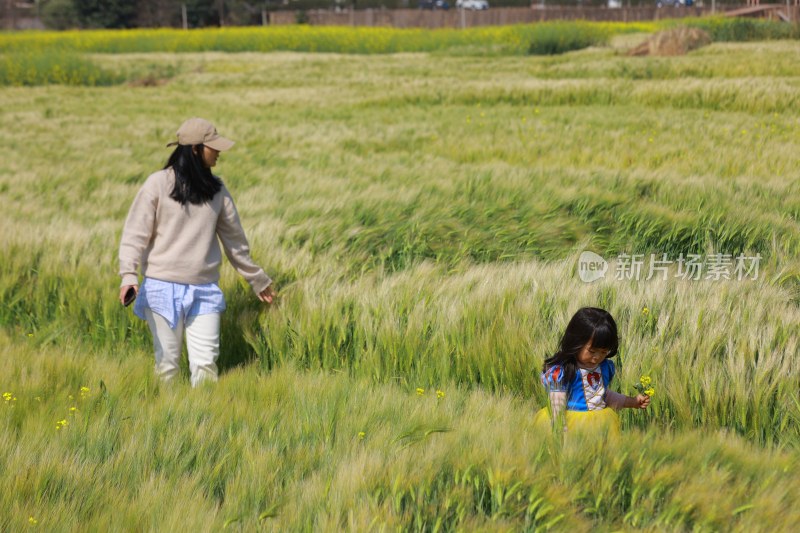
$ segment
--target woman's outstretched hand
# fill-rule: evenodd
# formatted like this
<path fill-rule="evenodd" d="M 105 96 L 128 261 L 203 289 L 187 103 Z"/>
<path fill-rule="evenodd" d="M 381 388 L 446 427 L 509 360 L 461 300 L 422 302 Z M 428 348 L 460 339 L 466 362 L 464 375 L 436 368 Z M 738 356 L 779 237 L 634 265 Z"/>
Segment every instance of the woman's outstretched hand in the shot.
<path fill-rule="evenodd" d="M 270 304 L 275 300 L 276 294 L 271 285 L 270 285 L 258 294 L 258 298 L 261 302 Z"/>

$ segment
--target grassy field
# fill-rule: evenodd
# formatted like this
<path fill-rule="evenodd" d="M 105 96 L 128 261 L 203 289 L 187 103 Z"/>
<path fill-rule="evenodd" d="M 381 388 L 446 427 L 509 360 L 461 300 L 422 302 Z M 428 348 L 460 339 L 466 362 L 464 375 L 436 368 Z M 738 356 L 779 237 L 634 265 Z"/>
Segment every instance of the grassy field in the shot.
<path fill-rule="evenodd" d="M 606 43 L 611 35 L 639 32 L 655 31 L 658 26 L 653 23 L 622 23 L 574 21 L 522 25 L 477 27 L 463 30 L 449 28 L 437 30 L 378 27 L 311 26 L 235 27 L 186 31 L 166 28 L 128 31 L 107 30 L 50 32 L 24 32 L 0 34 L 0 50 L 26 51 L 54 49 L 106 53 L 223 51 L 228 52 L 264 52 L 285 51 L 350 53 L 361 54 L 446 51 L 450 53 L 469 51 L 470 55 L 493 55 L 526 54 L 531 50 L 551 53 L 587 47 L 592 44 Z M 779 25 L 766 25 L 770 34 Z M 730 29 L 730 24 L 720 21 L 723 28 Z M 537 42 L 549 44 L 540 47 Z"/>
<path fill-rule="evenodd" d="M 0 127 L 6 154 L 0 167 L 0 303 L 0 472 L 0 531 L 200 530 L 653 530 L 790 531 L 800 518 L 800 359 L 800 181 L 800 44 L 796 41 L 715 44 L 680 58 L 629 58 L 619 53 L 630 37 L 603 46 L 551 57 L 453 53 L 366 55 L 288 53 L 142 53 L 86 55 L 81 59 L 110 76 L 108 86 L 1 87 Z M 155 381 L 147 327 L 117 303 L 116 249 L 127 209 L 145 176 L 164 165 L 175 129 L 186 117 L 206 116 L 237 143 L 216 167 L 237 202 L 255 257 L 276 281 L 281 301 L 264 309 L 226 264 L 221 282 L 230 305 L 223 321 L 223 374 L 218 384 L 191 390 L 186 380 L 166 388 Z M 650 375 L 657 390 L 651 410 L 622 413 L 623 438 L 615 443 L 542 434 L 533 428 L 533 415 L 545 402 L 537 374 L 570 317 L 582 305 L 605 306 L 617 318 L 622 336 L 615 389 L 631 395 L 641 373 Z M 576 262 L 585 249 L 611 259 L 623 253 L 761 256 L 758 279 L 681 281 L 673 264 L 668 279 L 579 281 Z"/>

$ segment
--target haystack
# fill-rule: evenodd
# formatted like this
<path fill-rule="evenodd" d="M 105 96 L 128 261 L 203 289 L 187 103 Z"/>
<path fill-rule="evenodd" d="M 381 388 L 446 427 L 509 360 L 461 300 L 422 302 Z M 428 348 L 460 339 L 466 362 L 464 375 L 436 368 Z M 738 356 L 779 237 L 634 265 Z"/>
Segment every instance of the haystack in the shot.
<path fill-rule="evenodd" d="M 634 56 L 644 56 L 648 55 L 659 56 L 670 56 L 683 55 L 691 51 L 710 44 L 712 40 L 708 33 L 698 28 L 679 27 L 674 29 L 660 32 L 650 37 L 646 41 L 629 51 L 627 55 Z"/>

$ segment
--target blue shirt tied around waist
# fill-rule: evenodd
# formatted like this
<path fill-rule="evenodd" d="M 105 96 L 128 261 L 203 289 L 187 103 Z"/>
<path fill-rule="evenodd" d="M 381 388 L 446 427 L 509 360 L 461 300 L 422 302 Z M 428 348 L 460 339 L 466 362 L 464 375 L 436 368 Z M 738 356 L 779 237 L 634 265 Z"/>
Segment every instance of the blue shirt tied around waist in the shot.
<path fill-rule="evenodd" d="M 140 288 L 134 307 L 134 312 L 138 317 L 145 319 L 144 311 L 149 308 L 153 312 L 159 314 L 167 320 L 171 328 L 175 329 L 179 319 L 203 314 L 220 313 L 225 310 L 226 305 L 223 293 L 216 283 L 193 285 L 164 281 L 146 277 Z"/>
<path fill-rule="evenodd" d="M 609 385 L 615 374 L 615 367 L 612 361 L 606 359 L 593 369 L 589 370 L 577 368 L 573 380 L 568 383 L 564 377 L 564 368 L 560 365 L 553 365 L 541 374 L 541 380 L 547 392 L 567 392 L 567 410 L 574 411 L 590 411 L 604 409 L 606 405 L 606 394 Z"/>

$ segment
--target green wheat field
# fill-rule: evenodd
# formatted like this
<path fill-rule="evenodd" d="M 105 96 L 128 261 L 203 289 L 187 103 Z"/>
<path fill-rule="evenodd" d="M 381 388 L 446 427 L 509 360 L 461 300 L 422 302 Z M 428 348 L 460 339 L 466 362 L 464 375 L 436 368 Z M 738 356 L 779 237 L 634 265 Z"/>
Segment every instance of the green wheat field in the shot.
<path fill-rule="evenodd" d="M 631 58 L 623 52 L 647 37 L 640 32 L 608 31 L 589 48 L 553 56 L 527 56 L 527 45 L 503 48 L 484 43 L 388 54 L 354 53 L 95 50 L 88 45 L 22 51 L 0 38 L 0 228 L 0 531 L 704 531 L 792 531 L 800 516 L 800 40 L 718 42 L 680 58 Z M 275 280 L 279 301 L 264 308 L 227 263 L 220 282 L 229 302 L 223 321 L 220 382 L 191 389 L 187 375 L 168 387 L 155 380 L 150 331 L 118 302 L 117 246 L 128 207 L 147 175 L 164 166 L 177 126 L 190 116 L 206 117 L 238 144 L 215 167 L 235 197 L 255 258 Z M 624 411 L 619 442 L 544 433 L 533 427 L 534 413 L 546 403 L 537 375 L 574 311 L 585 305 L 605 307 L 616 317 L 622 338 L 614 389 L 630 395 L 642 374 L 651 376 L 656 393 L 648 411 Z M 676 260 L 664 276 L 616 279 L 613 263 L 605 279 L 586 284 L 579 278 L 578 257 L 588 249 L 612 261 L 621 254 L 761 257 L 757 276 L 691 280 L 680 278 Z"/>

